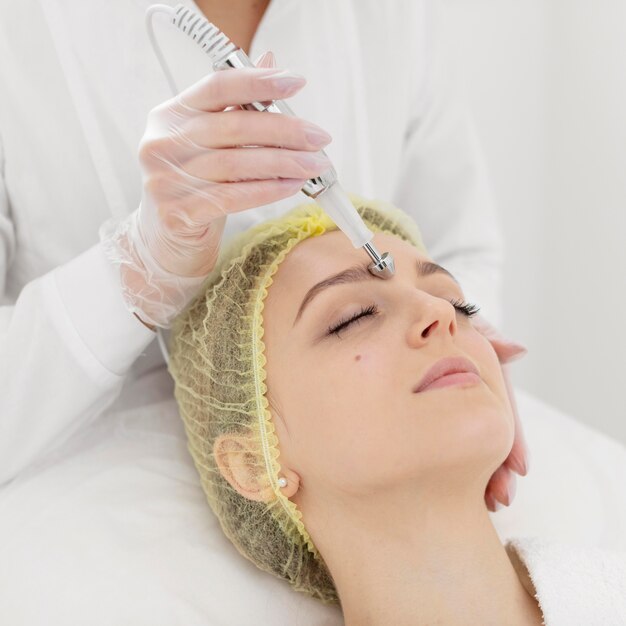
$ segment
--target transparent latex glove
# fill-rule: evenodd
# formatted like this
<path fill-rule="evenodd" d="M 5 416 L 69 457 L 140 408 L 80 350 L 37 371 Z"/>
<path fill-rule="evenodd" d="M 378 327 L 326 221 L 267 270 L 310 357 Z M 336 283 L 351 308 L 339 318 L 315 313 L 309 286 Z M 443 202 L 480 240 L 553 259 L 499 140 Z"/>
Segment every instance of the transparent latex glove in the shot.
<path fill-rule="evenodd" d="M 268 51 L 255 62 L 256 67 L 227 69 L 209 74 L 173 98 L 162 103 L 149 112 L 145 131 L 139 145 L 138 156 L 141 165 L 143 189 L 139 208 L 122 220 L 110 219 L 101 226 L 99 234 L 106 257 L 120 269 L 121 288 L 127 308 L 146 324 L 169 329 L 172 321 L 193 298 L 216 262 L 227 215 L 267 204 L 291 196 L 303 187 L 307 179 L 318 176 L 332 165 L 319 151 L 332 140 L 321 128 L 296 117 L 242 109 L 239 105 L 254 101 L 267 102 L 292 96 L 307 82 L 304 77 L 273 67 L 273 54 Z"/>
<path fill-rule="evenodd" d="M 508 370 L 508 364 L 524 356 L 528 350 L 523 345 L 505 338 L 498 330 L 483 317 L 479 314 L 472 318 L 472 324 L 480 333 L 488 339 L 495 351 L 500 362 L 507 391 L 513 412 L 515 429 L 514 443 L 508 457 L 494 473 L 490 479 L 485 492 L 485 501 L 490 511 L 495 511 L 503 505 L 509 506 L 514 498 L 516 486 L 516 478 L 513 471 L 523 476 L 527 474 L 529 453 L 524 437 L 521 423 Z"/>

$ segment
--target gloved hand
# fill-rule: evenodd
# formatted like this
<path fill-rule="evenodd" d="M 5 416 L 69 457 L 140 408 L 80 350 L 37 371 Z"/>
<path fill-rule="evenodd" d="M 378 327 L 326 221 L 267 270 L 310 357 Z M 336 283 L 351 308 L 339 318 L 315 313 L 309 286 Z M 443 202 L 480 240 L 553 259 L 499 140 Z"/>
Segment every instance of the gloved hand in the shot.
<path fill-rule="evenodd" d="M 492 476 L 486 488 L 485 501 L 490 511 L 496 511 L 502 504 L 509 506 L 514 498 L 516 485 L 516 478 L 513 471 L 521 475 L 527 475 L 529 451 L 524 438 L 507 364 L 524 356 L 527 352 L 527 348 L 520 344 L 507 339 L 491 324 L 479 314 L 472 318 L 472 324 L 480 333 L 488 339 L 498 356 L 514 417 L 515 429 L 514 443 L 508 457 Z"/>
<path fill-rule="evenodd" d="M 139 208 L 122 220 L 110 219 L 101 226 L 99 236 L 107 259 L 119 267 L 122 291 L 127 308 L 145 323 L 166 328 L 194 296 L 216 262 L 227 215 L 267 204 L 291 196 L 303 187 L 307 179 L 318 176 L 332 165 L 319 151 L 332 140 L 322 129 L 297 117 L 241 109 L 239 105 L 255 101 L 266 102 L 293 96 L 306 82 L 304 77 L 276 69 L 263 69 L 274 61 L 269 51 L 256 60 L 254 68 L 232 68 L 211 73 L 173 98 L 162 103 L 149 112 L 145 131 L 139 145 L 138 155 L 142 172 L 143 191 Z"/>

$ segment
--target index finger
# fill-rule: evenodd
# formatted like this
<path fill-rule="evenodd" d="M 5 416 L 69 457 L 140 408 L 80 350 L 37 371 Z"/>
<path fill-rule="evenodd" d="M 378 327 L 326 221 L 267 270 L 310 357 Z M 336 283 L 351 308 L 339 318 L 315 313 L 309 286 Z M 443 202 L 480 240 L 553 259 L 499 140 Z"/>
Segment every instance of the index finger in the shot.
<path fill-rule="evenodd" d="M 266 68 L 247 67 L 216 71 L 207 75 L 180 93 L 177 97 L 177 101 L 182 105 L 197 111 L 217 112 L 222 111 L 228 106 L 248 104 L 255 101 L 260 102 L 283 98 L 292 95 L 306 83 L 305 77 L 288 71 L 275 68 Z M 294 78 L 291 88 L 284 89 L 275 83 L 275 79 L 284 79 Z"/>

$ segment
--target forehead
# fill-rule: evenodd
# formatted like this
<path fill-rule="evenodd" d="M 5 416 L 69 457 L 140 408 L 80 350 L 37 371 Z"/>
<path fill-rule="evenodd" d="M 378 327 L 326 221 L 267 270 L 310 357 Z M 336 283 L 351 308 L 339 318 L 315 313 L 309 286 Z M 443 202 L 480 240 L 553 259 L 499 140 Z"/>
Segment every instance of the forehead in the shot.
<path fill-rule="evenodd" d="M 290 294 L 289 299 L 303 295 L 310 287 L 336 273 L 356 264 L 365 264 L 369 257 L 363 249 L 354 247 L 346 235 L 341 230 L 333 230 L 318 236 L 308 238 L 297 244 L 286 256 L 278 268 L 268 292 L 267 300 L 271 301 L 284 291 Z M 414 273 L 415 259 L 431 260 L 429 256 L 408 242 L 394 235 L 387 233 L 374 233 L 373 243 L 380 253 L 390 252 L 394 258 L 397 272 L 402 272 L 403 267 Z"/>
<path fill-rule="evenodd" d="M 369 258 L 366 252 L 361 248 L 355 248 L 345 234 L 337 229 L 315 237 L 310 237 L 299 243 L 288 253 L 278 269 L 275 278 L 286 280 L 296 280 L 302 286 L 311 285 L 324 279 L 330 275 L 358 263 L 365 263 Z M 416 248 L 410 243 L 394 235 L 387 233 L 374 233 L 373 243 L 381 254 L 386 251 L 391 253 L 395 260 L 397 268 L 401 259 L 413 259 L 418 258 L 430 260 L 429 256 Z"/>

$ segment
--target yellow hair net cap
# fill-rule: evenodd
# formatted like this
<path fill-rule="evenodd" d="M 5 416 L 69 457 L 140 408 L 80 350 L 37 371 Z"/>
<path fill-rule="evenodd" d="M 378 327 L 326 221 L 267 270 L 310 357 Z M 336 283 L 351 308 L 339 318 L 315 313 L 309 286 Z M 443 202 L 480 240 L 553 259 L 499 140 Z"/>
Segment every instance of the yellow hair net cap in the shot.
<path fill-rule="evenodd" d="M 260 568 L 288 581 L 294 588 L 327 603 L 339 602 L 331 575 L 305 527 L 299 508 L 281 492 L 279 484 L 279 445 L 267 398 L 263 329 L 263 308 L 268 289 L 280 264 L 291 249 L 303 240 L 337 228 L 320 206 L 313 202 L 298 205 L 282 217 L 264 222 L 236 236 L 222 250 L 216 266 L 195 298 L 173 322 L 169 350 L 169 370 L 175 382 L 175 395 L 188 439 L 188 446 L 210 505 L 225 533 L 240 552 Z M 426 253 L 418 227 L 406 213 L 386 202 L 369 200 L 354 194 L 347 194 L 367 226 L 374 232 L 385 232 L 398 236 Z M 221 473 L 216 457 L 215 441 L 225 435 L 244 437 L 250 445 L 241 457 L 261 488 L 272 496 L 263 501 L 250 499 L 240 494 Z"/>

